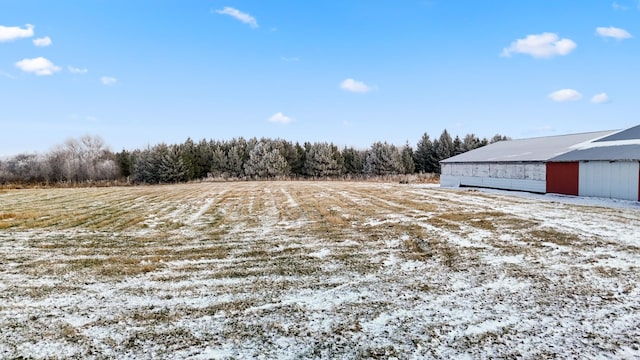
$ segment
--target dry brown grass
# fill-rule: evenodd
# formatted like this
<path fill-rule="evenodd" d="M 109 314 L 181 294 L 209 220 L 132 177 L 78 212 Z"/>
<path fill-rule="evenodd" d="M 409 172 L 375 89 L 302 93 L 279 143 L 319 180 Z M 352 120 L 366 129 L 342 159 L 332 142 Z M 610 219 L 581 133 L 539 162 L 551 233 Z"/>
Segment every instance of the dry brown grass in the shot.
<path fill-rule="evenodd" d="M 0 220 L 13 219 L 17 218 L 18 216 L 18 214 L 14 213 L 0 213 Z"/>
<path fill-rule="evenodd" d="M 0 228 L 5 228 L 20 227 L 26 224 L 35 220 L 43 217 L 42 213 L 37 211 L 33 211 L 25 210 L 27 211 L 12 212 L 8 212 L 0 213 Z"/>
<path fill-rule="evenodd" d="M 504 213 L 496 211 L 481 211 L 459 212 L 452 211 L 454 212 L 445 212 L 435 217 L 435 219 L 444 220 L 450 223 L 459 225 L 462 224 L 485 230 L 496 230 L 495 222 L 499 219 L 508 215 Z"/>
<path fill-rule="evenodd" d="M 539 242 L 542 241 L 551 243 L 562 246 L 568 246 L 579 245 L 580 239 L 577 235 L 570 233 L 564 232 L 559 230 L 547 228 L 539 228 L 537 229 L 533 229 L 528 232 L 529 236 L 531 237 L 531 241 Z"/>
<path fill-rule="evenodd" d="M 422 260 L 431 258 L 433 256 L 433 252 L 427 240 L 422 239 L 410 238 L 412 239 L 405 240 L 404 244 L 408 253 L 409 258 L 417 260 Z"/>
<path fill-rule="evenodd" d="M 603 235 L 594 218 L 635 230 L 639 217 L 634 212 L 613 210 L 579 211 L 566 204 L 561 218 L 554 206 L 466 191 L 458 192 L 385 183 L 329 182 L 230 182 L 103 189 L 8 190 L 0 199 L 0 226 L 12 226 L 0 236 L 0 275 L 17 281 L 4 287 L 0 297 L 0 325 L 34 344 L 44 334 L 50 342 L 78 345 L 84 358 L 100 347 L 116 355 L 142 357 L 186 349 L 197 355 L 205 345 L 225 343 L 242 356 L 278 358 L 294 346 L 277 353 L 277 338 L 306 347 L 297 357 L 354 358 L 410 357 L 418 347 L 448 349 L 460 346 L 476 357 L 480 348 L 506 348 L 535 335 L 511 333 L 511 325 L 476 333 L 465 333 L 470 325 L 496 321 L 497 309 L 533 325 L 533 331 L 551 331 L 535 327 L 539 309 L 553 315 L 568 305 L 604 308 L 615 313 L 623 297 L 627 302 L 637 294 L 637 267 L 616 265 L 630 261 L 640 250 L 632 243 Z M 572 217 L 587 230 L 564 229 L 557 225 Z M 543 211 L 554 219 L 517 210 L 527 207 Z M 276 352 L 242 353 L 247 345 Z M 85 325 L 58 325 L 66 316 Z M 450 314 L 474 314 L 473 322 L 466 321 Z M 8 347 L 22 357 L 17 340 Z M 90 338 L 92 333 L 125 335 Z M 0 333 L 0 339 L 8 343 L 14 339 Z M 462 335 L 454 340 L 445 335 L 454 332 Z M 415 356 L 428 357 L 436 353 L 423 352 Z M 616 284 L 609 289 L 597 287 L 603 284 Z"/>

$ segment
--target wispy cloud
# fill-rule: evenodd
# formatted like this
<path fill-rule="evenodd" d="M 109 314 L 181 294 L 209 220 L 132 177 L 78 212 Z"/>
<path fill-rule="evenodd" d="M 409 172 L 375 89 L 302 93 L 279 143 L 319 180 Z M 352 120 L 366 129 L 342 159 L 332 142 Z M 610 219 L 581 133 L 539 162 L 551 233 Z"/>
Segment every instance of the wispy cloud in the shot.
<path fill-rule="evenodd" d="M 614 1 L 611 6 L 614 11 L 625 11 L 629 10 L 629 7 L 627 6 L 622 5 L 617 2 Z"/>
<path fill-rule="evenodd" d="M 539 34 L 529 35 L 522 39 L 518 39 L 510 44 L 509 48 L 504 48 L 501 54 L 502 57 L 511 57 L 512 54 L 517 53 L 529 55 L 535 58 L 549 58 L 560 55 L 561 56 L 567 55 L 573 51 L 578 45 L 570 39 L 566 38 L 560 39 L 558 35 L 554 33 L 543 33 Z"/>
<path fill-rule="evenodd" d="M 257 21 L 254 17 L 247 13 L 242 12 L 232 7 L 224 7 L 223 9 L 214 11 L 217 13 L 230 16 L 244 23 L 249 25 L 253 28 L 258 28 L 258 25 Z"/>
<path fill-rule="evenodd" d="M 340 88 L 346 91 L 357 93 L 366 93 L 374 90 L 375 87 L 367 85 L 363 82 L 355 80 L 350 78 L 343 80 L 340 84 Z"/>
<path fill-rule="evenodd" d="M 40 47 L 47 47 L 51 45 L 52 43 L 52 41 L 50 37 L 46 36 L 47 37 L 33 39 L 32 41 L 35 46 Z"/>
<path fill-rule="evenodd" d="M 15 77 L 10 74 L 6 73 L 2 71 L 0 71 L 0 77 L 6 77 L 4 78 L 14 79 Z"/>
<path fill-rule="evenodd" d="M 596 34 L 602 37 L 609 38 L 613 38 L 617 40 L 621 40 L 630 38 L 633 36 L 629 32 L 623 29 L 614 27 L 596 27 Z"/>
<path fill-rule="evenodd" d="M 287 62 L 299 62 L 301 59 L 298 57 L 281 57 L 281 60 Z"/>
<path fill-rule="evenodd" d="M 34 36 L 34 26 L 30 24 L 26 24 L 24 28 L 14 26 L 10 27 L 0 25 L 0 42 L 6 42 L 13 41 L 20 38 L 26 38 Z"/>
<path fill-rule="evenodd" d="M 590 100 L 591 103 L 598 104 L 604 104 L 609 102 L 610 101 L 609 96 L 605 93 L 601 93 L 593 96 Z"/>
<path fill-rule="evenodd" d="M 346 128 L 353 128 L 354 126 L 354 124 L 352 122 L 345 120 L 342 121 L 342 126 Z"/>
<path fill-rule="evenodd" d="M 556 102 L 564 102 L 577 101 L 581 99 L 582 95 L 577 91 L 573 89 L 563 89 L 556 91 L 549 94 L 548 97 L 552 100 Z"/>
<path fill-rule="evenodd" d="M 281 112 L 277 112 L 268 119 L 269 122 L 274 123 L 287 124 L 292 123 L 294 119 L 290 117 L 285 115 Z"/>
<path fill-rule="evenodd" d="M 118 82 L 117 78 L 113 77 L 106 76 L 102 76 L 100 79 L 103 85 L 108 86 L 112 86 L 114 85 Z"/>
<path fill-rule="evenodd" d="M 88 69 L 84 68 L 79 68 L 71 66 L 68 66 L 68 71 L 75 74 L 84 74 L 88 73 Z"/>
<path fill-rule="evenodd" d="M 51 61 L 47 59 L 42 57 L 30 59 L 24 59 L 15 63 L 15 66 L 25 72 L 33 73 L 39 76 L 50 75 L 61 70 L 59 67 L 54 65 Z"/>

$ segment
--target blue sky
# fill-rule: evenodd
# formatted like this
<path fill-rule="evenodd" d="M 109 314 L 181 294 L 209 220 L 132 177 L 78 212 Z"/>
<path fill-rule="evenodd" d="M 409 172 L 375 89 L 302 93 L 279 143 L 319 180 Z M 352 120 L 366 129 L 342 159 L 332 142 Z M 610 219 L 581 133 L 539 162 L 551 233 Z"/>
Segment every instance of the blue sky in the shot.
<path fill-rule="evenodd" d="M 147 0 L 1 0 L 0 17 L 0 155 L 46 151 L 70 137 L 101 135 L 113 150 L 141 148 L 161 142 L 178 143 L 187 139 L 230 139 L 234 137 L 269 137 L 300 141 L 330 141 L 339 145 L 365 148 L 375 141 L 414 145 L 425 131 L 435 138 L 446 128 L 453 134 L 474 133 L 482 137 L 500 133 L 516 138 L 623 128 L 639 124 L 640 92 L 640 2 L 636 0 L 601 1 L 567 0 L 436 0 L 428 1 L 352 0 L 295 1 Z"/>

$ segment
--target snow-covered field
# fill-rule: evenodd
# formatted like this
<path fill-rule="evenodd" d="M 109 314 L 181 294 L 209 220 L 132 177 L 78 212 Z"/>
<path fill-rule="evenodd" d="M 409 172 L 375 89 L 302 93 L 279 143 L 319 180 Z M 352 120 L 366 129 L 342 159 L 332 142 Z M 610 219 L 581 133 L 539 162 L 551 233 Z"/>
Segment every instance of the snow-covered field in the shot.
<path fill-rule="evenodd" d="M 0 358 L 161 358 L 182 359 L 270 358 L 441 358 L 640 358 L 640 208 L 639 204 L 465 190 L 449 190 L 416 185 L 328 182 L 238 182 L 145 187 L 0 191 Z"/>

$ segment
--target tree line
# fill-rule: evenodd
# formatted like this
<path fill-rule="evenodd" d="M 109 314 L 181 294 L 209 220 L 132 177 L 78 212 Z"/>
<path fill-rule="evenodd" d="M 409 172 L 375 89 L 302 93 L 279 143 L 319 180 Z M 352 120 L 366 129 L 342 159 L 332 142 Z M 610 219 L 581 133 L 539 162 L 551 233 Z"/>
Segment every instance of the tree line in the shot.
<path fill-rule="evenodd" d="M 267 138 L 236 138 L 224 141 L 204 139 L 196 142 L 190 138 L 179 144 L 160 144 L 130 151 L 124 149 L 115 154 L 99 136 L 84 136 L 78 139 L 70 139 L 45 154 L 19 154 L 0 162 L 0 183 L 80 183 L 110 181 L 122 181 L 138 184 L 176 183 L 213 178 L 256 180 L 285 178 L 306 179 L 351 177 L 358 178 L 420 173 L 440 173 L 439 161 L 509 137 L 497 134 L 489 140 L 479 138 L 473 134 L 452 138 L 446 128 L 438 138 L 431 139 L 427 132 L 422 136 L 414 148 L 407 143 L 401 147 L 385 142 L 375 142 L 368 149 L 342 148 L 327 142 L 303 143 Z"/>

